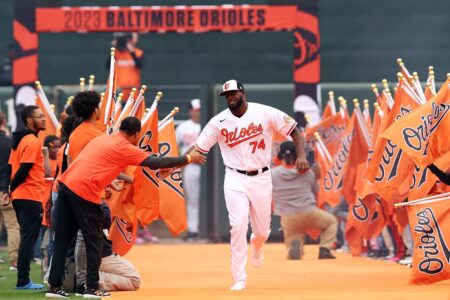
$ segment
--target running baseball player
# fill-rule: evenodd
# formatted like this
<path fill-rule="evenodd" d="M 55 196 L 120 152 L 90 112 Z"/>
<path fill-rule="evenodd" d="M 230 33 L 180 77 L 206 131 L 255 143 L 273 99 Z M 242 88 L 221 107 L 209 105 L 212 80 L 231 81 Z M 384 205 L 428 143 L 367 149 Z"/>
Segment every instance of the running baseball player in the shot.
<path fill-rule="evenodd" d="M 245 289 L 247 276 L 245 268 L 247 260 L 247 234 L 249 215 L 252 229 L 250 241 L 252 250 L 251 259 L 253 266 L 257 268 L 262 265 L 263 257 L 263 246 L 270 233 L 272 190 L 272 181 L 269 169 L 271 158 L 272 130 L 291 136 L 297 151 L 296 168 L 301 172 L 309 168 L 305 155 L 304 142 L 302 135 L 296 127 L 296 123 L 293 118 L 273 107 L 247 101 L 243 85 L 238 80 L 229 80 L 223 85 L 223 89 L 220 95 L 225 97 L 228 108 L 212 118 L 200 134 L 195 144 L 196 149 L 204 154 L 208 153 L 211 147 L 218 142 L 226 169 L 224 185 L 225 200 L 231 227 L 231 270 L 234 283 L 230 289 L 234 291 L 240 291 Z"/>

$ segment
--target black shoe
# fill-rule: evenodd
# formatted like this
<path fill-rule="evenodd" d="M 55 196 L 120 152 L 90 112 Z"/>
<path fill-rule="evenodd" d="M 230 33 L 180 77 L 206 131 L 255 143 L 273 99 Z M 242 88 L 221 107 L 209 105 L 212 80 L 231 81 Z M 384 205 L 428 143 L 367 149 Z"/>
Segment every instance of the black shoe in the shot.
<path fill-rule="evenodd" d="M 87 288 L 84 293 L 83 298 L 95 298 L 100 299 L 103 297 L 109 297 L 111 296 L 109 292 L 99 288 L 100 289 L 93 289 Z"/>
<path fill-rule="evenodd" d="M 288 254 L 288 259 L 293 260 L 297 260 L 301 259 L 301 255 L 300 244 L 299 240 L 293 240 L 290 245 L 290 246 Z"/>
<path fill-rule="evenodd" d="M 70 296 L 64 289 L 60 287 L 58 288 L 54 287 L 50 287 L 46 292 L 45 297 L 48 298 L 69 298 Z"/>
<path fill-rule="evenodd" d="M 75 291 L 75 296 L 83 296 L 85 292 L 86 288 L 84 284 L 77 284 Z"/>
<path fill-rule="evenodd" d="M 186 237 L 186 241 L 192 242 L 193 241 L 197 240 L 198 238 L 198 233 L 190 232 L 189 231 Z"/>
<path fill-rule="evenodd" d="M 319 255 L 318 259 L 336 259 L 336 257 L 332 255 L 329 249 L 322 247 L 320 247 L 319 251 Z"/>

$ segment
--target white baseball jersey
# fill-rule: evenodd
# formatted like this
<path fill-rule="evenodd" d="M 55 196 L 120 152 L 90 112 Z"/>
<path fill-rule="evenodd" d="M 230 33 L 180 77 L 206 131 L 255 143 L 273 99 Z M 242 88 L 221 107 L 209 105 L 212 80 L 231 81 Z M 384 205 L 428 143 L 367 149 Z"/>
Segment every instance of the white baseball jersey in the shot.
<path fill-rule="evenodd" d="M 272 130 L 276 130 L 281 133 L 289 135 L 296 126 L 296 122 L 289 116 L 283 112 L 272 107 L 256 103 L 248 102 L 248 108 L 244 115 L 240 117 L 234 116 L 228 108 L 212 118 L 200 134 L 195 145 L 197 149 L 203 152 L 208 152 L 215 143 L 219 144 L 224 163 L 228 167 L 241 170 L 250 171 L 260 169 L 264 167 L 270 166 L 271 158 L 272 134 Z"/>
<path fill-rule="evenodd" d="M 184 153 L 194 144 L 198 137 L 200 133 L 201 129 L 201 125 L 198 123 L 196 123 L 190 119 L 190 120 L 184 122 L 179 125 L 176 130 L 176 138 L 179 148 L 180 153 Z"/>

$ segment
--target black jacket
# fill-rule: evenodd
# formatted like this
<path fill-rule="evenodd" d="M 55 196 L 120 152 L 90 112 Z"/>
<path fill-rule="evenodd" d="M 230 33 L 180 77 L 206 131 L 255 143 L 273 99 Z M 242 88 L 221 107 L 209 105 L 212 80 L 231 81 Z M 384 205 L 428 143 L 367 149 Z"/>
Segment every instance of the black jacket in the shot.
<path fill-rule="evenodd" d="M 12 141 L 10 137 L 8 137 L 4 131 L 0 131 L 0 191 L 3 192 L 7 192 L 10 178 L 10 173 L 8 163 L 12 145 Z"/>

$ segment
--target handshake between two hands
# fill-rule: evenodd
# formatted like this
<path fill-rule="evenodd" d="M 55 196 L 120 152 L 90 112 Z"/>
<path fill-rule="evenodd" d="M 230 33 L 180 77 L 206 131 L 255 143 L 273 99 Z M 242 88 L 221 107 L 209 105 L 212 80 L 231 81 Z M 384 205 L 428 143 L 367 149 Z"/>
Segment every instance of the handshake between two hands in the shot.
<path fill-rule="evenodd" d="M 202 165 L 206 162 L 206 156 L 197 150 L 195 149 L 194 149 L 190 151 L 188 155 L 190 156 L 190 162 L 186 164 L 186 165 L 190 163 L 196 163 Z M 161 169 L 159 171 L 159 176 L 162 180 L 163 179 L 170 175 L 173 171 L 179 168 L 180 167 L 173 167 L 175 168 L 171 168 Z"/>

